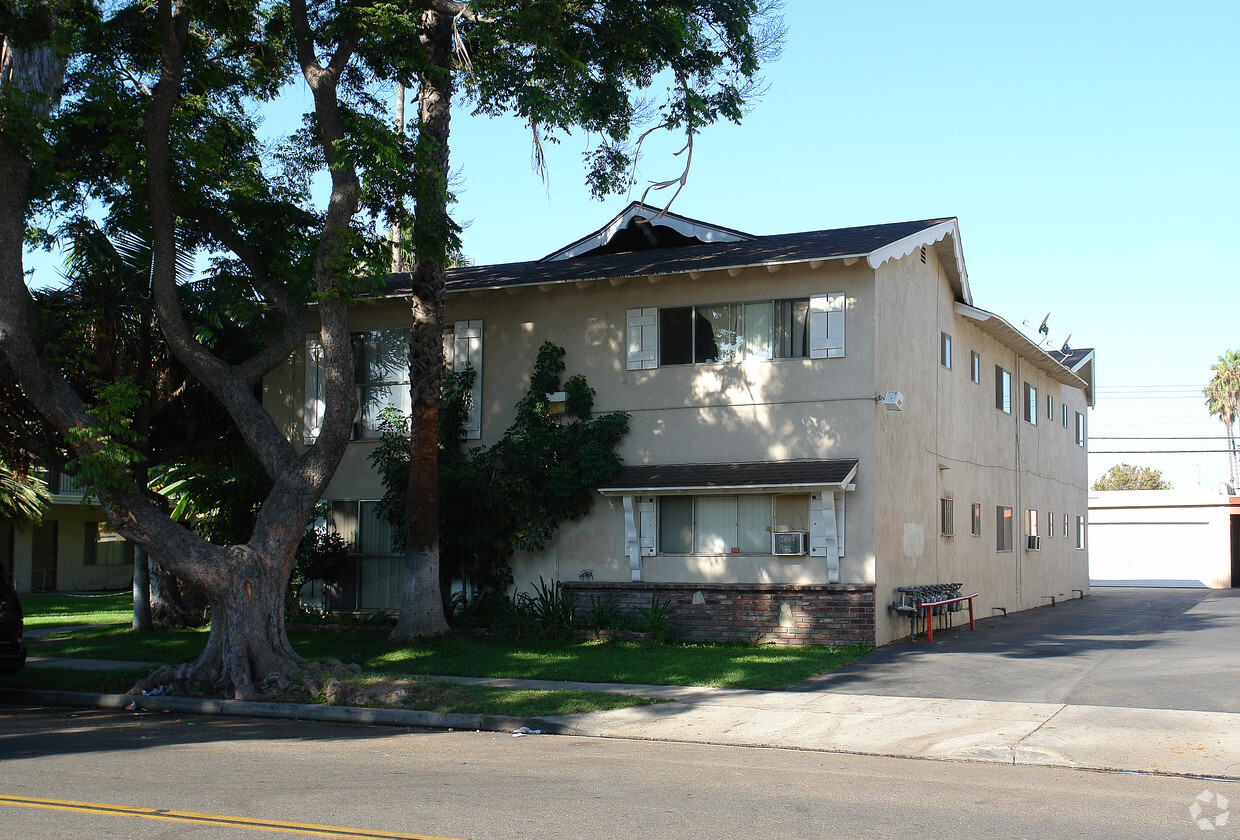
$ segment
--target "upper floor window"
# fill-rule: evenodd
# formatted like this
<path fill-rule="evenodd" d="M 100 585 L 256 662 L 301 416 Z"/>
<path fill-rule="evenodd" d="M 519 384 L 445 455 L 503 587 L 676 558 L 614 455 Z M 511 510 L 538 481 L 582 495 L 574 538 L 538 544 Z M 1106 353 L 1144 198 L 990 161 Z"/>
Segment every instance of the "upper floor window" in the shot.
<path fill-rule="evenodd" d="M 393 407 L 406 416 L 410 411 L 409 364 L 410 330 L 377 330 L 358 333 L 352 335 L 359 412 L 354 421 L 353 439 L 376 439 L 381 436 L 382 412 Z"/>
<path fill-rule="evenodd" d="M 1011 388 L 1011 374 L 1000 366 L 996 366 L 995 371 L 995 392 L 996 400 L 995 404 L 997 409 L 1006 413 L 1011 413 L 1011 403 L 1012 399 Z"/>
<path fill-rule="evenodd" d="M 353 423 L 352 440 L 378 439 L 381 434 L 382 413 L 390 407 L 408 416 L 411 410 L 409 359 L 410 331 L 403 329 L 366 331 L 352 334 L 354 357 L 354 379 L 357 390 L 358 410 Z M 482 321 L 458 321 L 444 333 L 444 359 L 447 368 L 458 371 L 470 366 L 476 373 L 471 394 L 471 412 L 465 423 L 464 438 L 475 439 L 480 438 L 482 371 Z M 306 344 L 304 411 L 304 442 L 309 445 L 317 439 L 326 405 L 326 374 L 322 348 L 316 336 L 308 336 Z"/>
<path fill-rule="evenodd" d="M 980 355 L 975 351 L 971 351 L 970 356 L 970 380 L 975 383 L 980 383 Z"/>
<path fill-rule="evenodd" d="M 1037 394 L 1037 389 L 1026 381 L 1023 386 L 1024 401 L 1023 399 L 1024 418 L 1027 422 L 1033 425 L 1037 424 L 1038 405 Z"/>
<path fill-rule="evenodd" d="M 940 501 L 940 534 L 944 536 L 950 536 L 954 535 L 954 500 L 949 498 L 942 498 Z"/>
<path fill-rule="evenodd" d="M 1052 395 L 1048 394 L 1046 397 L 1046 418 L 1049 422 L 1053 422 L 1054 416 L 1054 399 Z"/>
<path fill-rule="evenodd" d="M 1013 551 L 1013 533 L 1012 510 L 1011 506 L 996 506 L 996 550 L 1000 552 Z"/>
<path fill-rule="evenodd" d="M 982 505 L 979 503 L 973 503 L 971 507 L 971 535 L 976 536 L 980 536 L 982 532 Z"/>
<path fill-rule="evenodd" d="M 952 367 L 952 336 L 942 331 L 940 346 L 940 358 L 941 366 L 950 370 Z"/>
<path fill-rule="evenodd" d="M 1078 446 L 1085 446 L 1085 418 L 1079 411 L 1075 415 L 1076 420 L 1075 431 L 1075 441 Z"/>
<path fill-rule="evenodd" d="M 627 366 L 628 370 L 649 369 L 663 366 L 726 362 L 758 359 L 843 357 L 844 353 L 844 326 L 845 306 L 843 292 L 804 298 L 677 307 L 627 310 Z"/>

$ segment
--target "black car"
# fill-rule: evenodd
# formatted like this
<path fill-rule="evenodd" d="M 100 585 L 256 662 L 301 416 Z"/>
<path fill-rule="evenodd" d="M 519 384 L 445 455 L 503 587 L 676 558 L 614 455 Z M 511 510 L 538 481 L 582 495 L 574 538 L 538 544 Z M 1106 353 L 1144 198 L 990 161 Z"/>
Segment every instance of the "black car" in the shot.
<path fill-rule="evenodd" d="M 12 581 L 6 569 L 0 564 L 0 675 L 14 674 L 24 666 L 27 654 L 26 648 L 22 640 L 24 632 L 24 619 L 23 612 Z"/>

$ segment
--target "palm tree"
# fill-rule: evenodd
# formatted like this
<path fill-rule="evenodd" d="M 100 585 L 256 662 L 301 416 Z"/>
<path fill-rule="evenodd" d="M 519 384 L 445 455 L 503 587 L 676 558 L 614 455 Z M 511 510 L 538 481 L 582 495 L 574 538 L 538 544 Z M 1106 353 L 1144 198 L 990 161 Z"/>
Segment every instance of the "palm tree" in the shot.
<path fill-rule="evenodd" d="M 1210 367 L 1214 374 L 1210 382 L 1203 390 L 1208 408 L 1211 414 L 1219 417 L 1226 429 L 1228 445 L 1229 473 L 1230 484 L 1235 487 L 1240 476 L 1240 454 L 1237 449 L 1237 421 L 1240 417 L 1240 350 L 1230 350 L 1219 357 L 1218 362 Z"/>
<path fill-rule="evenodd" d="M 39 524 L 51 498 L 47 486 L 42 479 L 30 472 L 10 468 L 4 461 L 0 461 L 0 518 L 23 524 Z"/>

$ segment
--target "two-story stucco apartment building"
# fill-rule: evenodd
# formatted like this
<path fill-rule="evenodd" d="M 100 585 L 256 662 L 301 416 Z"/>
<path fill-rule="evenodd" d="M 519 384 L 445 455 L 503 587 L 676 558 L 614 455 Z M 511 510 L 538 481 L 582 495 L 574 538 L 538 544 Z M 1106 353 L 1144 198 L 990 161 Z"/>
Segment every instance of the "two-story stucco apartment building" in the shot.
<path fill-rule="evenodd" d="M 538 261 L 458 268 L 448 272 L 445 349 L 449 366 L 471 364 L 479 373 L 467 435 L 481 444 L 493 444 L 510 424 L 539 346 L 548 340 L 566 348 L 569 373 L 583 373 L 597 392 L 596 411 L 628 411 L 632 428 L 621 447 L 626 469 L 602 487 L 589 517 L 565 525 L 546 552 L 514 558 L 517 585 L 543 577 L 563 581 L 572 591 L 649 603 L 652 595 L 675 602 L 674 626 L 686 638 L 766 638 L 788 642 L 886 642 L 909 633 L 909 622 L 887 608 L 901 586 L 956 582 L 979 594 L 979 611 L 1028 609 L 1089 585 L 1084 526 L 1087 507 L 1085 414 L 1093 399 L 1091 351 L 1046 352 L 997 315 L 974 306 L 956 220 L 948 218 L 771 236 L 756 236 L 632 204 L 605 227 Z M 388 340 L 409 318 L 399 274 L 382 295 L 353 309 L 363 406 L 349 451 L 327 492 L 338 526 L 356 545 L 356 568 L 337 607 L 393 609 L 398 603 L 401 559 L 392 555 L 387 530 L 373 513 L 382 488 L 368 460 L 376 433 L 376 405 L 408 406 L 402 342 Z M 315 338 L 308 338 L 306 353 L 266 379 L 268 406 L 286 418 L 290 436 L 312 441 L 321 408 Z"/>

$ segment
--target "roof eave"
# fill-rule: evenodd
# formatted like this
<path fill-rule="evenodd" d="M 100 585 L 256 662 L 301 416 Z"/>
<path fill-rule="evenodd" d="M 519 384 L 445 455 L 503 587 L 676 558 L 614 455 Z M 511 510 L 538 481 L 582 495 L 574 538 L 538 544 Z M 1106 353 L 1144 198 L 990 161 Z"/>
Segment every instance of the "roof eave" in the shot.
<path fill-rule="evenodd" d="M 1006 346 L 1029 359 L 1038 367 L 1058 382 L 1087 391 L 1092 390 L 1089 383 L 1075 372 L 1054 359 L 1043 349 L 1029 339 L 1020 331 L 998 315 L 958 301 L 954 307 L 956 313 L 977 323 L 980 329 L 994 337 Z"/>
<path fill-rule="evenodd" d="M 971 306 L 972 298 L 960 238 L 958 220 L 953 218 L 916 232 L 876 250 L 866 255 L 869 266 L 875 270 L 888 260 L 899 259 L 924 246 L 934 245 L 946 239 L 950 239 L 952 249 L 948 255 L 941 255 L 941 261 L 955 288 L 957 299 Z"/>

